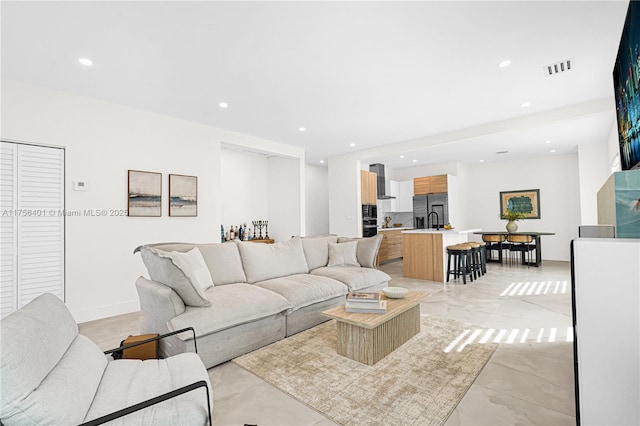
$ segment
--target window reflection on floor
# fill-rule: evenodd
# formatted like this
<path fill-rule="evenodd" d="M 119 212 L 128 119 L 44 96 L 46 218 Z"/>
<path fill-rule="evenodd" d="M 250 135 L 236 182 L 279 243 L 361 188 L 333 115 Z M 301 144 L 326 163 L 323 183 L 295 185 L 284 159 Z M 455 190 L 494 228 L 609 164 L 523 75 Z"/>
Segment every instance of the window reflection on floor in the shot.
<path fill-rule="evenodd" d="M 542 295 L 553 294 L 566 294 L 569 289 L 568 283 L 565 279 L 564 281 L 553 281 L 513 282 L 499 295 L 504 297 L 507 296 Z"/>
<path fill-rule="evenodd" d="M 509 329 L 468 329 L 459 334 L 444 350 L 445 354 L 453 351 L 462 352 L 466 346 L 473 344 L 499 343 L 497 344 L 537 343 L 572 342 L 574 334 L 572 325 L 568 327 L 553 327 L 534 329 L 527 328 L 521 329 L 517 328 Z M 537 336 L 534 341 L 530 336 Z"/>

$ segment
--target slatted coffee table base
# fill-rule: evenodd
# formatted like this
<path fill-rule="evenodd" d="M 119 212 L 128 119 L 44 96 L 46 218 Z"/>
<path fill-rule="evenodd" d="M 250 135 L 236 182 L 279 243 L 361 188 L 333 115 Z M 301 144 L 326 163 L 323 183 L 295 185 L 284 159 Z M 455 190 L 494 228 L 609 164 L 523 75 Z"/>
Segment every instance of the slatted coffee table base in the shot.
<path fill-rule="evenodd" d="M 341 355 L 368 365 L 373 365 L 406 342 L 420 331 L 420 304 L 415 306 L 372 329 L 368 329 L 338 320 L 337 325 L 337 353 Z"/>

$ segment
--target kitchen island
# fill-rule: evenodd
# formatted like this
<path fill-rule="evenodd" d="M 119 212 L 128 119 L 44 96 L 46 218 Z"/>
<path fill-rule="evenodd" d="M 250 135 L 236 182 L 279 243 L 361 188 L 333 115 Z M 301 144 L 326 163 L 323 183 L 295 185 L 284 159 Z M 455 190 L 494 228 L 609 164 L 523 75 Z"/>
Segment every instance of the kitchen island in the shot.
<path fill-rule="evenodd" d="M 403 277 L 442 282 L 446 282 L 446 246 L 457 244 L 468 241 L 468 234 L 481 231 L 478 229 L 460 230 L 454 229 L 450 230 L 420 229 L 402 231 L 403 243 Z"/>
<path fill-rule="evenodd" d="M 378 265 L 387 261 L 401 258 L 403 254 L 402 251 L 402 237 L 401 232 L 407 230 L 414 229 L 410 227 L 394 227 L 392 228 L 378 228 L 378 234 L 382 234 L 383 238 L 378 252 L 377 263 Z"/>

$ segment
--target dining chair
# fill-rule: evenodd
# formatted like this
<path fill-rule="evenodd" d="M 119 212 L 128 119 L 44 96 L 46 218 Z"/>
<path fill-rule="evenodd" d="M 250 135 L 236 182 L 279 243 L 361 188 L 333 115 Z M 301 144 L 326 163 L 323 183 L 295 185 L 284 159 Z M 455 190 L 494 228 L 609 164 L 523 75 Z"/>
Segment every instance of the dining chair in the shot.
<path fill-rule="evenodd" d="M 509 258 L 511 263 L 512 259 L 511 254 L 516 253 L 520 253 L 520 257 L 527 260 L 526 261 L 528 267 L 531 262 L 531 252 L 537 248 L 533 242 L 533 237 L 530 235 L 514 235 L 510 234 L 506 237 L 509 244 Z"/>

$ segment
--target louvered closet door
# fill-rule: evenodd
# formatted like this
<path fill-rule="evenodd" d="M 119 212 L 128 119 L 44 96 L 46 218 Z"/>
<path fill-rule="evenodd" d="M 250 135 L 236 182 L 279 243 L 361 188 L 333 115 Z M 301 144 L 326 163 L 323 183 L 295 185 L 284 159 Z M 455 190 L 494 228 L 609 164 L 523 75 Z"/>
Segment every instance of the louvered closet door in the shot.
<path fill-rule="evenodd" d="M 11 220 L 2 221 L 2 312 L 3 316 L 14 310 L 23 306 L 42 293 L 52 293 L 64 301 L 64 199 L 64 153 L 63 149 L 9 143 L 3 142 L 3 182 L 2 207 L 3 213 L 11 212 Z M 4 159 L 5 145 L 14 145 L 14 162 L 12 180 L 7 178 L 7 188 L 11 182 L 15 190 L 9 200 L 12 207 L 5 207 L 4 181 L 5 181 Z M 13 248 L 5 251 L 5 246 Z M 15 231 L 9 235 L 9 229 Z M 5 228 L 7 236 L 5 245 Z"/>

